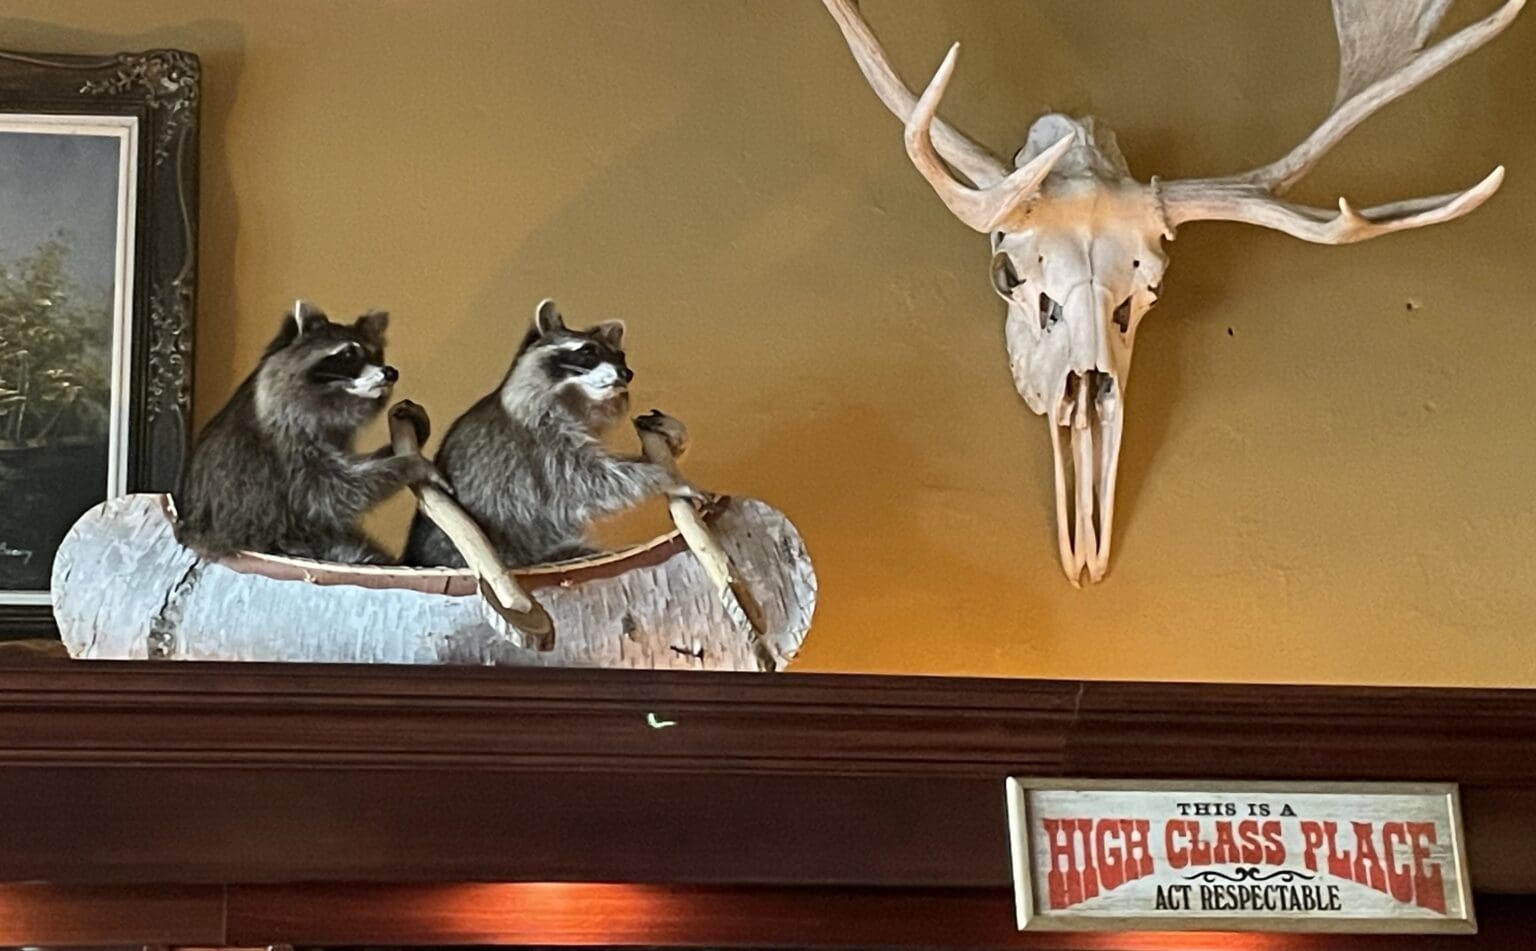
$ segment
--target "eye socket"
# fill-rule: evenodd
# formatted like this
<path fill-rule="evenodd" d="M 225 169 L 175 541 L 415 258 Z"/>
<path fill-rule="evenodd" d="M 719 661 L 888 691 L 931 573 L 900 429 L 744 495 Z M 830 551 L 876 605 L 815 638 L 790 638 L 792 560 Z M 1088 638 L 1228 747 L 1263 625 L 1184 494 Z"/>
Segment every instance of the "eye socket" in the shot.
<path fill-rule="evenodd" d="M 1004 252 L 999 252 L 993 255 L 991 266 L 991 278 L 995 292 L 1006 301 L 1014 303 L 1013 290 L 1025 282 L 1024 278 L 1019 277 L 1008 254 Z"/>
<path fill-rule="evenodd" d="M 1131 298 L 1127 297 L 1113 312 L 1112 319 L 1115 324 L 1122 334 L 1128 333 L 1131 314 Z"/>
<path fill-rule="evenodd" d="M 1062 317 L 1062 306 L 1043 292 L 1039 296 L 1038 306 L 1040 329 L 1046 330 L 1060 321 Z"/>

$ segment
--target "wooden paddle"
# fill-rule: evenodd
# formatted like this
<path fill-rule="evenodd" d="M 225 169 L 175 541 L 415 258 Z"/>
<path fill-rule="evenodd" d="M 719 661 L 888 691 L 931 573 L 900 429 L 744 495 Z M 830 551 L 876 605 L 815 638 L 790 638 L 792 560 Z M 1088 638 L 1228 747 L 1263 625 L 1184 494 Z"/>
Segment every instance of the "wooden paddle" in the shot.
<path fill-rule="evenodd" d="M 411 487 L 421 512 L 445 533 L 478 579 L 480 592 L 495 612 L 507 622 L 522 647 L 540 651 L 552 651 L 555 641 L 553 621 L 545 610 L 521 588 L 509 568 L 504 567 L 484 532 L 445 489 L 430 483 L 419 483 Z M 397 455 L 420 454 L 415 419 L 426 420 L 425 410 L 411 400 L 401 400 L 389 410 L 389 426 L 392 448 Z"/>
<path fill-rule="evenodd" d="M 739 606 L 748 626 L 751 646 L 761 669 L 770 672 L 777 669 L 778 663 L 765 639 L 766 623 L 761 608 L 690 498 L 672 494 L 668 503 L 672 520 L 716 589 L 723 603 L 729 607 L 732 600 Z M 633 421 L 646 459 L 667 469 L 683 483 L 675 460 L 686 441 L 686 431 L 680 422 L 654 409 Z"/>

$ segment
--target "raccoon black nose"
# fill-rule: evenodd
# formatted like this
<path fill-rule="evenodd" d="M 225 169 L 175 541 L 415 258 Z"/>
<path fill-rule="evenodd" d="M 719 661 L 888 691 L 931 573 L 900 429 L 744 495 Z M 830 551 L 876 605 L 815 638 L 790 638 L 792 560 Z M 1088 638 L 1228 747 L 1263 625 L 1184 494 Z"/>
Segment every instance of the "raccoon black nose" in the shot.
<path fill-rule="evenodd" d="M 398 379 L 398 371 L 391 366 L 385 365 L 382 370 L 385 381 L 392 383 Z"/>
<path fill-rule="evenodd" d="M 626 367 L 619 369 L 619 375 L 622 381 L 627 384 L 633 379 L 634 375 L 633 371 Z"/>

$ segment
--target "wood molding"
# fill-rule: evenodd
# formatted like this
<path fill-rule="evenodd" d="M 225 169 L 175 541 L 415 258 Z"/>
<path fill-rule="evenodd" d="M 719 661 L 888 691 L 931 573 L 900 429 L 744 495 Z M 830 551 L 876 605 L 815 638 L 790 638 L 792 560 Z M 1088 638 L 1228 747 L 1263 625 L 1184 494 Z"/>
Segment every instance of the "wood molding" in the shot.
<path fill-rule="evenodd" d="M 1011 770 L 1053 774 L 1292 778 L 1443 780 L 1472 785 L 1536 785 L 1536 691 L 1055 681 L 788 674 L 769 676 L 688 672 L 137 662 L 0 664 L 0 763 L 4 765 L 254 767 L 362 769 L 424 767 L 470 770 L 661 772 L 677 770 L 855 776 L 920 774 L 993 779 Z M 646 725 L 652 712 L 679 725 L 662 731 Z"/>
<path fill-rule="evenodd" d="M 81 884 L 346 882 L 599 881 L 682 885 L 996 888 L 1009 883 L 1002 784 L 1005 776 L 1451 781 L 1463 784 L 1476 888 L 1536 893 L 1536 862 L 1512 845 L 1536 826 L 1536 692 L 740 674 L 170 663 L 34 663 L 0 666 L 0 812 L 12 820 L 0 878 Z"/>
<path fill-rule="evenodd" d="M 1051 949 L 1055 951 L 1207 951 L 1301 949 L 1305 951 L 1435 949 L 1529 948 L 1529 934 L 1536 929 L 1536 906 L 1513 899 L 1490 900 L 1480 936 L 1300 934 L 1020 932 L 1014 927 L 1012 897 L 1007 889 L 855 889 L 831 891 L 801 888 L 663 888 L 619 885 L 463 884 L 443 886 L 242 887 L 229 891 L 229 943 L 251 945 L 281 934 L 297 944 L 623 946 L 721 948 L 838 948 Z"/>
<path fill-rule="evenodd" d="M 1480 932 L 1475 936 L 1302 934 L 1017 932 L 1013 926 L 1011 898 L 1007 889 L 864 889 L 746 888 L 464 883 L 424 885 L 344 884 L 274 886 L 81 888 L 43 885 L 0 885 L 0 942 L 8 946 L 192 945 L 209 948 L 258 948 L 276 944 L 377 947 L 494 945 L 848 949 L 868 948 L 1001 949 L 1069 951 L 1481 951 L 1527 949 L 1536 924 L 1536 901 L 1518 897 L 1492 897 L 1479 901 Z"/>
<path fill-rule="evenodd" d="M 0 885 L 0 943 L 9 946 L 69 946 L 221 944 L 226 928 L 223 888 L 216 886 L 139 886 L 89 887 L 21 883 Z"/>

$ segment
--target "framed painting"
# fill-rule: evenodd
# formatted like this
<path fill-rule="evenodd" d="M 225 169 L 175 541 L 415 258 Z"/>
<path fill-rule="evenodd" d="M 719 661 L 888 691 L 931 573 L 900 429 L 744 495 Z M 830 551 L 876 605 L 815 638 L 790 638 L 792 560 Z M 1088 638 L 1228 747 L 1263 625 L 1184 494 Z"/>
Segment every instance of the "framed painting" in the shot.
<path fill-rule="evenodd" d="M 199 65 L 195 55 L 159 50 L 102 57 L 40 55 L 0 51 L 0 638 L 51 636 L 55 630 L 48 596 L 53 555 L 64 535 L 83 511 L 115 494 L 173 490 L 187 446 L 196 253 Z"/>

